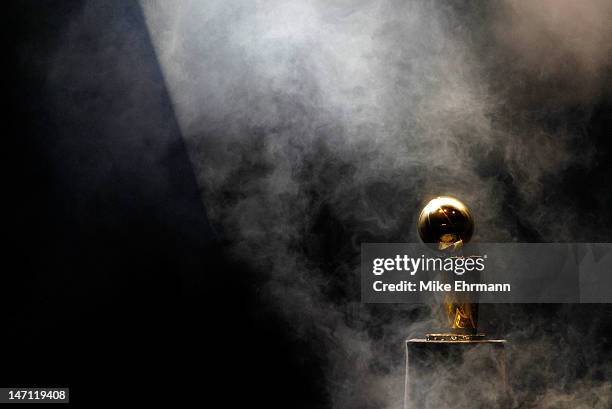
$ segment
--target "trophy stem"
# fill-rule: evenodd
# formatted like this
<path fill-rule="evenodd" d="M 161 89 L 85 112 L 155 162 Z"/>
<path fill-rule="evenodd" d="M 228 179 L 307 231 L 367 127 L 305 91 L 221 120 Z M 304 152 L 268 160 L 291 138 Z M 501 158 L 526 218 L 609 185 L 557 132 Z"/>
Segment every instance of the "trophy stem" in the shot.
<path fill-rule="evenodd" d="M 469 293 L 458 293 L 453 291 L 446 294 L 440 309 L 442 320 L 449 330 L 447 333 L 426 334 L 426 340 L 449 341 L 463 340 L 462 341 L 483 339 L 486 335 L 478 332 L 478 319 L 479 305 L 475 296 Z M 449 258 L 464 258 L 463 249 L 464 240 L 455 241 L 456 235 L 443 235 L 437 249 L 447 252 Z M 456 277 L 453 272 L 442 277 L 444 281 L 453 284 Z M 473 274 L 464 279 L 473 282 L 479 282 L 480 278 L 479 274 Z M 445 240 L 446 237 L 450 237 L 450 241 Z"/>

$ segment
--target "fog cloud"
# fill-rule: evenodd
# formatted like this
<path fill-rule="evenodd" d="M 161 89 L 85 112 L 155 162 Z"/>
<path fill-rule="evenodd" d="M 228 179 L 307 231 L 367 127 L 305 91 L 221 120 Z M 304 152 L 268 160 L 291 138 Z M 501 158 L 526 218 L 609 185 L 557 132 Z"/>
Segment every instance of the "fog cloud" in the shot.
<path fill-rule="evenodd" d="M 608 80 L 610 2 L 516 2 L 508 0 L 480 6 L 430 1 L 145 1 L 141 3 L 155 48 L 207 207 L 218 230 L 233 243 L 233 250 L 268 277 L 268 301 L 279 305 L 298 335 L 316 337 L 326 343 L 327 383 L 335 407 L 401 407 L 403 394 L 403 342 L 406 337 L 423 335 L 431 325 L 429 315 L 419 306 L 369 306 L 359 304 L 359 244 L 363 241 L 417 241 L 414 225 L 420 207 L 432 197 L 447 194 L 460 198 L 472 209 L 478 224 L 474 240 L 489 241 L 525 240 L 515 220 L 519 219 L 541 241 L 575 240 L 579 228 L 571 201 L 561 204 L 552 215 L 546 199 L 569 167 L 587 167 L 595 152 L 584 143 L 585 133 L 563 118 L 564 111 L 580 106 L 577 122 L 586 120 Z M 552 377 L 546 387 L 527 385 L 521 398 L 540 407 L 556 407 L 567 395 L 586 403 L 590 388 L 574 387 L 556 394 Z M 569 359 L 530 324 L 531 337 L 515 339 L 529 359 Z M 507 328 L 510 336 L 529 319 L 523 314 Z M 600 383 L 600 399 L 610 399 L 609 383 Z M 591 388 L 588 375 L 567 374 L 566 379 L 579 379 Z M 509 373 L 519 380 L 522 361 L 518 359 Z"/>

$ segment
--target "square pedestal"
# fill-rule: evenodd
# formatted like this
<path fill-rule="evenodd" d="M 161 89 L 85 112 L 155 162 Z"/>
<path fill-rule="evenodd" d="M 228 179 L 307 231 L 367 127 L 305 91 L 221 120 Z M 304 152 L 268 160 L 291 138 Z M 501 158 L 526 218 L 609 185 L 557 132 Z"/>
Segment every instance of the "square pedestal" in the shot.
<path fill-rule="evenodd" d="M 478 409 L 482 408 L 493 409 L 507 408 L 509 404 L 509 394 L 506 377 L 505 350 L 505 340 L 443 341 L 429 341 L 422 339 L 413 339 L 406 342 L 406 380 L 404 409 Z"/>

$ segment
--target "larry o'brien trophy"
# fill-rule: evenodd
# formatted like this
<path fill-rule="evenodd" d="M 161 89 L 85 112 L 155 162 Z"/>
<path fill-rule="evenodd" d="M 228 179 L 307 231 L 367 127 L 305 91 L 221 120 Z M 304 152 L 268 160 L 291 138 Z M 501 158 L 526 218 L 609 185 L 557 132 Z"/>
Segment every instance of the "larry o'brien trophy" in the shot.
<path fill-rule="evenodd" d="M 424 208 L 420 214 L 417 227 L 420 238 L 425 243 L 432 245 L 441 257 L 464 257 L 463 251 L 464 245 L 470 241 L 474 230 L 474 221 L 468 208 L 460 201 L 451 197 L 439 197 L 430 201 Z M 484 334 L 478 332 L 478 306 L 476 297 L 468 292 L 449 292 L 445 294 L 440 313 L 443 323 L 447 326 L 448 332 L 426 334 L 427 340 L 471 340 L 484 338 Z M 479 277 L 472 271 L 466 280 L 473 281 L 478 281 Z M 444 281 L 449 281 L 446 276 Z"/>
<path fill-rule="evenodd" d="M 409 409 L 467 409 L 477 408 L 498 409 L 511 407 L 506 379 L 504 340 L 487 339 L 484 334 L 478 331 L 478 302 L 473 293 L 457 293 L 452 291 L 444 293 L 438 314 L 441 330 L 426 334 L 425 339 L 411 339 L 406 341 L 406 378 L 404 408 Z M 453 197 L 437 197 L 429 202 L 420 213 L 417 226 L 420 238 L 441 257 L 464 257 L 464 246 L 472 237 L 474 230 L 474 220 L 466 205 Z M 479 281 L 479 275 L 462 276 L 461 280 Z M 442 278 L 448 282 L 454 279 L 452 273 Z"/>

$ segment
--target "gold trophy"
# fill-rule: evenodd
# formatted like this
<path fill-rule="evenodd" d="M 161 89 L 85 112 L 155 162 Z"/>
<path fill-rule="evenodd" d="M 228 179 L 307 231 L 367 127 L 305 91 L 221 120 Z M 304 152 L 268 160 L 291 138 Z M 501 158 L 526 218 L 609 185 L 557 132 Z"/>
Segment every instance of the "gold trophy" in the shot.
<path fill-rule="evenodd" d="M 443 257 L 463 257 L 463 246 L 471 239 L 474 229 L 474 221 L 468 208 L 461 202 L 454 198 L 445 196 L 433 199 L 423 209 L 419 217 L 417 226 L 419 235 L 423 242 L 434 246 L 437 251 L 441 253 Z M 470 341 L 484 338 L 484 334 L 478 332 L 478 305 L 471 293 L 460 293 L 450 292 L 445 294 L 440 314 L 450 332 L 427 334 L 427 341 Z M 472 275 L 472 279 L 476 278 Z"/>
<path fill-rule="evenodd" d="M 476 407 L 485 407 L 489 409 L 511 408 L 512 402 L 507 383 L 506 370 L 505 339 L 486 339 L 484 334 L 478 332 L 478 297 L 467 292 L 445 292 L 439 310 L 443 329 L 438 333 L 426 334 L 426 339 L 406 339 L 406 368 L 404 409 L 420 409 L 444 406 L 459 409 L 472 409 Z M 453 197 L 437 197 L 429 202 L 421 212 L 418 222 L 418 231 L 422 241 L 431 246 L 440 258 L 456 257 L 461 259 L 468 250 L 464 245 L 470 240 L 474 231 L 474 222 L 469 210 L 463 203 Z M 442 279 L 446 284 L 456 280 L 455 271 L 441 271 Z M 480 276 L 473 271 L 460 278 L 466 281 L 480 281 Z M 474 366 L 466 366 L 466 362 L 473 362 Z"/>

